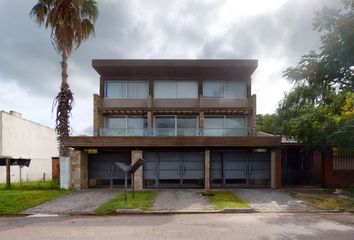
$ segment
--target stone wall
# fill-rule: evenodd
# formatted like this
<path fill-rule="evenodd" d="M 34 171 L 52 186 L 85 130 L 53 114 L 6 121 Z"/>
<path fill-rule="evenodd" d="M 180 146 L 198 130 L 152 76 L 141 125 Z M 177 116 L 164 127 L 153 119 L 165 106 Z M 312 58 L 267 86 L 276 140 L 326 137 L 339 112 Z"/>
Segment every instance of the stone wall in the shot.
<path fill-rule="evenodd" d="M 88 188 L 88 159 L 87 154 L 82 151 L 73 151 L 70 153 L 71 171 L 71 185 L 72 189 L 84 189 Z"/>

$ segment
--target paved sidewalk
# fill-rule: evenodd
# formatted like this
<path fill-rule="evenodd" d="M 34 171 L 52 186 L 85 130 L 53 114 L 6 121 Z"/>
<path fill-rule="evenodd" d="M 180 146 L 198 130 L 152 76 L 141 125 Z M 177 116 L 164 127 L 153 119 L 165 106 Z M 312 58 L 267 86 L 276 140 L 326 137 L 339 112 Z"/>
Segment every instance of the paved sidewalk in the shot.
<path fill-rule="evenodd" d="M 310 207 L 303 204 L 301 200 L 294 199 L 287 194 L 278 190 L 266 189 L 234 189 L 235 194 L 241 198 L 248 202 L 251 207 L 258 211 L 305 211 L 314 209 Z"/>
<path fill-rule="evenodd" d="M 116 189 L 86 189 L 88 190 L 73 191 L 70 195 L 60 197 L 52 201 L 47 202 L 32 208 L 26 210 L 22 213 L 31 214 L 59 214 L 82 213 L 94 213 L 94 210 L 102 204 L 107 201 L 114 197 L 120 190 Z"/>
<path fill-rule="evenodd" d="M 159 190 L 158 194 L 155 201 L 153 205 L 153 210 L 164 211 L 193 211 L 210 210 L 213 208 L 206 197 L 199 194 L 203 191 L 200 189 L 196 190 L 192 189 L 170 189 L 168 190 Z"/>

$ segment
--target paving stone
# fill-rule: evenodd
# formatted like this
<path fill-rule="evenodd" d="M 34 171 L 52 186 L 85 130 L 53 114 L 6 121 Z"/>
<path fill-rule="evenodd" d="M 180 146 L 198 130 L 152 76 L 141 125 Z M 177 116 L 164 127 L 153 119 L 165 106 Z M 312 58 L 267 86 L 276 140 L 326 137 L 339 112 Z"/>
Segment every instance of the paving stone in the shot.
<path fill-rule="evenodd" d="M 80 213 L 84 214 L 93 213 L 95 209 L 107 201 L 113 198 L 120 190 L 116 189 L 88 189 L 84 190 L 80 190 L 74 191 L 69 195 L 60 197 L 52 201 L 47 202 L 32 208 L 26 210 L 22 213 L 31 214 L 61 214 Z"/>

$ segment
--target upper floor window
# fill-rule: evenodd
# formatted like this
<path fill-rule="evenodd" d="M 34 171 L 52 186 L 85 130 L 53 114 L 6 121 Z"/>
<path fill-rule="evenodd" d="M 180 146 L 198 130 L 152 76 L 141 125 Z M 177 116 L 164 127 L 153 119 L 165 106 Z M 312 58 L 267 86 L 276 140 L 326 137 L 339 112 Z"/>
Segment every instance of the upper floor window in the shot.
<path fill-rule="evenodd" d="M 155 81 L 154 84 L 154 97 L 157 98 L 198 98 L 198 82 L 196 81 Z"/>
<path fill-rule="evenodd" d="M 108 98 L 146 98 L 148 95 L 148 85 L 147 81 L 106 81 L 105 84 L 105 97 Z"/>
<path fill-rule="evenodd" d="M 247 120 L 245 116 L 205 116 L 204 125 L 204 136 L 241 136 L 246 135 L 248 134 L 247 125 Z"/>
<path fill-rule="evenodd" d="M 247 98 L 247 83 L 230 81 L 204 81 L 203 90 L 203 96 L 209 98 Z"/>

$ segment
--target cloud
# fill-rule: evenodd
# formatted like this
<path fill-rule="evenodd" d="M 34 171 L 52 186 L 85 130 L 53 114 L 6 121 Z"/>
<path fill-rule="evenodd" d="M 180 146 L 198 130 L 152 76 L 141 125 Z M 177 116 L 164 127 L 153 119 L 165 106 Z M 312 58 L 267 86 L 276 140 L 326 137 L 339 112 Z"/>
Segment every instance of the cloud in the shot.
<path fill-rule="evenodd" d="M 75 107 L 73 111 L 72 126 L 75 134 L 87 134 L 92 124 L 92 94 L 98 92 L 98 75 L 91 66 L 91 60 L 95 58 L 140 58 L 144 59 L 157 58 L 259 58 L 259 66 L 253 78 L 253 87 L 252 92 L 258 94 L 258 113 L 274 112 L 278 102 L 283 96 L 283 92 L 289 90 L 290 86 L 281 76 L 284 69 L 296 63 L 300 57 L 311 49 L 319 48 L 318 34 L 312 30 L 312 18 L 315 10 L 319 10 L 324 3 L 338 5 L 339 1 L 327 0 L 277 0 L 272 2 L 260 0 L 239 1 L 229 0 L 211 0 L 207 1 L 177 0 L 166 1 L 156 0 L 100 0 L 98 3 L 100 14 L 96 24 L 96 35 L 73 53 L 69 60 L 69 81 L 75 96 Z M 29 16 L 29 12 L 36 0 L 0 1 L 0 27 L 2 34 L 0 41 L 0 92 L 0 109 L 21 111 L 30 119 L 53 127 L 53 120 L 51 116 L 51 104 L 60 86 L 60 59 L 50 43 L 49 32 L 38 26 Z"/>

